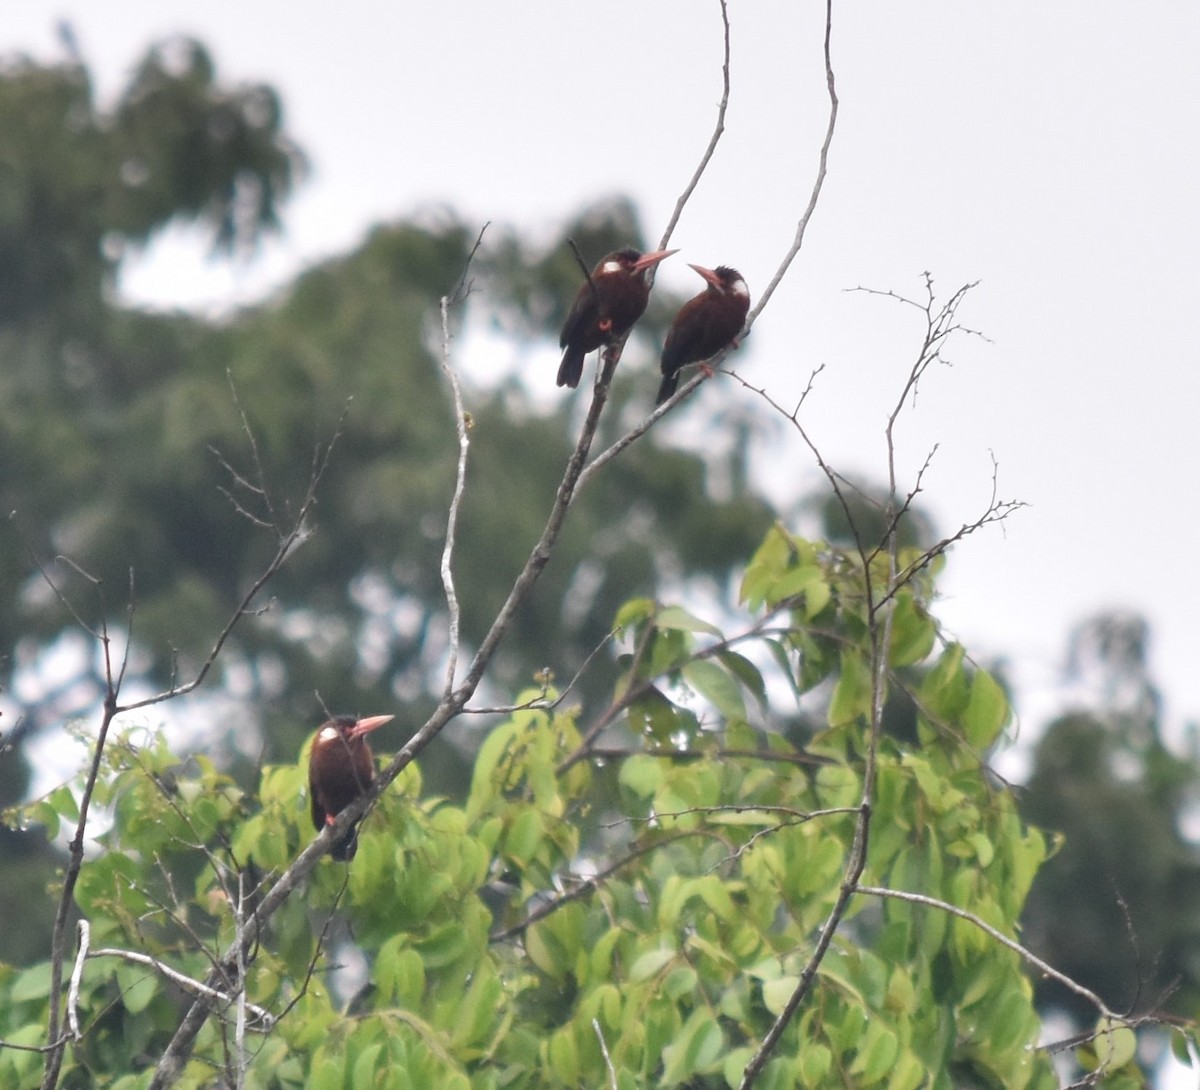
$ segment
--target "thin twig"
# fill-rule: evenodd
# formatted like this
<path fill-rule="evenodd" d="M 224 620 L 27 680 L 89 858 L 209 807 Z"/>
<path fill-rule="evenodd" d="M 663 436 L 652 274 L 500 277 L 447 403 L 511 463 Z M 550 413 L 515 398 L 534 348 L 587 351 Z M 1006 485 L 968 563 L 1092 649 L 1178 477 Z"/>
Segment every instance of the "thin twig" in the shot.
<path fill-rule="evenodd" d="M 463 401 L 461 385 L 451 360 L 450 346 L 449 307 L 470 291 L 468 277 L 470 265 L 481 244 L 488 224 L 484 223 L 468 256 L 462 275 L 454 291 L 440 298 L 442 345 L 441 367 L 451 388 L 458 445 L 455 485 L 447 516 L 447 527 L 440 568 L 449 617 L 449 645 L 443 699 L 448 699 L 454 688 L 459 653 L 461 613 L 453 576 L 453 557 L 456 540 L 457 521 L 465 489 L 466 470 L 470 443 L 468 423 Z"/>
<path fill-rule="evenodd" d="M 657 838 L 633 850 L 588 878 L 580 880 L 576 886 L 555 898 L 546 900 L 515 925 L 494 931 L 489 936 L 489 943 L 501 942 L 520 936 L 531 926 L 568 904 L 585 896 L 600 887 L 608 877 L 642 856 L 676 841 L 697 836 L 711 836 L 711 831 L 704 829 L 675 831 Z"/>
<path fill-rule="evenodd" d="M 818 156 L 818 167 L 808 204 L 798 223 L 792 245 L 784 256 L 774 275 L 750 312 L 744 327 L 745 333 L 750 330 L 788 271 L 792 262 L 801 250 L 806 232 L 822 191 L 827 172 L 829 153 L 835 130 L 839 104 L 836 89 L 830 49 L 832 26 L 832 0 L 826 0 L 826 11 L 824 41 L 825 74 L 830 110 L 825 136 Z"/>
<path fill-rule="evenodd" d="M 609 1077 L 610 1090 L 618 1090 L 617 1076 L 598 1018 L 592 1018 L 592 1025 L 599 1043 Z"/>
<path fill-rule="evenodd" d="M 345 809 L 300 853 L 257 905 L 247 922 L 245 942 L 254 942 L 263 926 L 338 839 L 375 804 L 380 795 L 445 726 L 458 715 L 476 691 L 495 652 L 549 560 L 573 500 L 578 480 L 596 432 L 623 346 L 623 340 L 606 349 L 592 397 L 576 446 L 568 461 L 544 529 L 472 659 L 460 684 L 442 699 L 424 723 L 396 753 L 368 790 Z M 199 995 L 180 1021 L 158 1064 L 148 1090 L 164 1090 L 175 1082 L 184 1069 L 198 1035 L 209 1015 L 210 998 Z M 221 961 L 233 965 L 232 950 Z"/>
<path fill-rule="evenodd" d="M 677 200 L 671 216 L 656 247 L 660 250 L 667 247 L 687 203 L 706 170 L 725 128 L 725 118 L 729 102 L 731 85 L 730 78 L 730 28 L 726 0 L 719 0 L 723 29 L 722 95 L 719 102 L 715 126 L 707 146 L 692 176 Z"/>
<path fill-rule="evenodd" d="M 592 296 L 599 306 L 600 298 L 599 293 L 590 269 L 587 264 L 580 250 L 578 245 L 573 238 L 568 238 L 567 241 L 578 264 L 584 275 Z"/>
<path fill-rule="evenodd" d="M 87 957 L 90 940 L 90 925 L 86 919 L 80 919 L 77 924 L 78 949 L 74 967 L 71 975 L 68 993 L 68 1022 L 73 1040 L 78 1041 L 82 1038 L 78 1016 L 79 993 L 84 963 Z"/>
<path fill-rule="evenodd" d="M 225 1005 L 237 1004 L 237 996 L 228 994 L 190 977 L 158 959 L 139 952 L 113 948 L 102 948 L 90 952 L 89 959 L 113 957 L 151 968 L 189 993 Z M 274 1026 L 275 1019 L 271 1012 L 255 1004 L 247 1003 L 247 1009 L 257 1018 L 260 1032 L 267 1032 Z"/>
<path fill-rule="evenodd" d="M 937 909 L 966 920 L 1018 955 L 1041 974 L 1055 981 L 1093 1005 L 1101 1016 L 1123 1025 L 1126 1021 L 1124 1017 L 1111 1011 L 1101 998 L 1089 989 L 1057 970 L 974 913 L 945 901 L 927 895 L 880 887 L 859 885 L 855 891 L 864 895 L 901 900 Z"/>
<path fill-rule="evenodd" d="M 348 411 L 348 406 L 344 410 L 326 447 L 314 451 L 314 465 L 306 492 L 290 529 L 282 533 L 278 547 L 274 555 L 243 596 L 214 642 L 206 658 L 190 681 L 171 687 L 152 696 L 117 706 L 116 713 L 122 713 L 161 703 L 190 693 L 203 684 L 214 665 L 223 647 L 242 618 L 252 613 L 251 604 L 261 590 L 281 569 L 289 557 L 311 534 L 306 521 L 315 506 L 318 487 L 329 464 Z"/>

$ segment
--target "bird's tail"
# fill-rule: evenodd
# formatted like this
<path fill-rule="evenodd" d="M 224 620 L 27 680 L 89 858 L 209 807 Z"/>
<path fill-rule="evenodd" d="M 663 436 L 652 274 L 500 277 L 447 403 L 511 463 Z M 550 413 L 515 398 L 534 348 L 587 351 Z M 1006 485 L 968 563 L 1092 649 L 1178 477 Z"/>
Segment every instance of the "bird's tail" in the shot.
<path fill-rule="evenodd" d="M 679 372 L 673 372 L 664 376 L 658 391 L 655 403 L 656 406 L 661 405 L 671 397 L 676 391 L 679 379 Z"/>
<path fill-rule="evenodd" d="M 344 837 L 335 843 L 330 850 L 330 855 L 333 860 L 343 862 L 348 862 L 353 859 L 356 853 L 358 844 L 358 830 L 356 821 L 350 828 Z"/>
<path fill-rule="evenodd" d="M 577 388 L 582 375 L 584 360 L 586 353 L 578 347 L 569 344 L 564 352 L 557 376 L 556 385 Z"/>

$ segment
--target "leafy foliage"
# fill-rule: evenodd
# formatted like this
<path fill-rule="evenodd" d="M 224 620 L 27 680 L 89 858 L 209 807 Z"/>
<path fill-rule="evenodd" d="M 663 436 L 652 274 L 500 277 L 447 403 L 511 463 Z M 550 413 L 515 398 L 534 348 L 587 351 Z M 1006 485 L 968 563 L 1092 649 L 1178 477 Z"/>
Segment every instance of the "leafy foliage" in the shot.
<path fill-rule="evenodd" d="M 810 966 L 815 937 L 837 899 L 862 809 L 870 700 L 870 578 L 859 557 L 772 528 L 743 574 L 743 628 L 730 638 L 683 608 L 635 599 L 615 618 L 625 652 L 612 664 L 615 704 L 629 744 L 592 753 L 595 735 L 552 691 L 530 690 L 482 742 L 462 804 L 429 793 L 412 764 L 366 819 L 353 865 L 320 864 L 305 891 L 277 911 L 247 970 L 247 1087 L 736 1086 L 751 1055 Z M 102 852 L 85 864 L 76 899 L 93 941 L 77 1001 L 84 1037 L 66 1065 L 64 1085 L 143 1087 L 178 1013 L 178 992 L 151 968 L 99 953 L 98 947 L 141 950 L 195 979 L 236 939 L 238 922 L 312 834 L 304 801 L 304 763 L 266 766 L 250 795 L 201 757 L 179 762 L 152 733 L 109 745 L 99 796 L 114 817 Z M 856 893 L 798 1015 L 787 1027 L 757 1086 L 1052 1087 L 1058 1084 L 1039 1042 L 1032 983 L 1020 958 L 971 922 L 929 905 Z M 909 748 L 884 734 L 877 755 L 863 887 L 922 894 L 957 907 L 1009 934 L 1048 850 L 1044 836 L 1020 820 L 1011 793 L 991 780 L 980 756 L 1004 731 L 1010 715 L 1002 689 L 955 644 L 942 645 L 927 606 L 935 590 L 928 568 L 897 593 L 893 646 L 900 661 L 927 666 L 918 694 L 920 745 Z M 45 1024 L 46 968 L 41 965 L 0 977 L 1 1038 L 26 1042 Z M 220 1003 L 179 1086 L 205 1086 L 237 1060 L 234 1004 Z M 777 714 L 807 692 L 829 723 L 800 753 L 770 729 Z M 1088 1053 L 1107 1086 L 1137 1085 L 1127 1032 L 1117 1026 Z M 36 1055 L 0 1049 L 0 1080 L 17 1088 L 36 1081 Z M 25 815 L 48 823 L 71 816 L 72 794 L 64 789 Z M 357 948 L 365 968 L 333 970 Z"/>

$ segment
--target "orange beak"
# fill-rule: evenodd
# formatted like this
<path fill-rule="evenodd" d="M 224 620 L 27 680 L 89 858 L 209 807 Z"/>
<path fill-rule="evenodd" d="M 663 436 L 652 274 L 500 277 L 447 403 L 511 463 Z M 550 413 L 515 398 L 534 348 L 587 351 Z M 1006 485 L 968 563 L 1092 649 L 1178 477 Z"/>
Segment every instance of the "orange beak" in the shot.
<path fill-rule="evenodd" d="M 650 253 L 644 255 L 632 266 L 632 270 L 636 272 L 653 267 L 666 258 L 678 252 L 677 248 L 676 249 L 662 250 Z"/>
<path fill-rule="evenodd" d="M 359 719 L 347 734 L 351 737 L 360 737 L 386 724 L 394 719 L 394 715 L 383 715 Z"/>
<path fill-rule="evenodd" d="M 713 287 L 720 289 L 722 285 L 714 270 L 694 264 L 690 264 L 689 267 L 699 274 L 705 281 Z"/>

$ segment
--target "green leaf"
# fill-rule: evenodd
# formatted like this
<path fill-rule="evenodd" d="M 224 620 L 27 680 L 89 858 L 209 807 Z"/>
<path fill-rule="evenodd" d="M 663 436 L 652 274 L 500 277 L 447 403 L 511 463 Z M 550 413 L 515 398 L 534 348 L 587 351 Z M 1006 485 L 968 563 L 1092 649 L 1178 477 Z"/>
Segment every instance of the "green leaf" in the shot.
<path fill-rule="evenodd" d="M 310 1079 L 310 1090 L 342 1090 L 343 1080 L 343 1067 L 336 1057 L 326 1057 L 319 1064 L 315 1064 Z"/>
<path fill-rule="evenodd" d="M 869 1084 L 880 1081 L 889 1073 L 899 1052 L 899 1043 L 895 1034 L 880 1022 L 872 1020 L 868 1025 L 867 1031 L 856 1058 L 850 1068 L 850 1073 L 861 1075 L 864 1082 Z"/>
<path fill-rule="evenodd" d="M 132 1013 L 139 1013 L 147 1008 L 157 992 L 157 982 L 154 971 L 145 967 L 123 962 L 116 969 L 116 978 L 121 990 L 121 1000 L 124 1007 Z"/>
<path fill-rule="evenodd" d="M 644 755 L 634 755 L 623 762 L 619 775 L 619 781 L 622 786 L 640 798 L 651 799 L 663 784 L 667 770 L 666 764 L 662 759 Z"/>
<path fill-rule="evenodd" d="M 14 981 L 8 994 L 12 1002 L 22 1002 L 47 998 L 50 994 L 51 966 L 48 962 L 40 963 L 20 972 Z"/>
<path fill-rule="evenodd" d="M 896 667 L 910 665 L 922 660 L 930 653 L 936 640 L 937 628 L 932 619 L 911 593 L 901 593 L 897 598 L 892 617 L 891 642 L 889 649 L 889 662 Z"/>
<path fill-rule="evenodd" d="M 968 741 L 977 749 L 986 749 L 992 744 L 1010 718 L 1010 707 L 1004 691 L 986 670 L 980 669 L 975 672 L 971 683 L 968 703 L 963 716 L 963 724 Z"/>
<path fill-rule="evenodd" d="M 713 662 L 702 660 L 696 660 L 684 666 L 681 672 L 685 680 L 698 692 L 713 704 L 719 713 L 727 719 L 742 720 L 746 716 L 745 707 L 740 690 L 731 675 Z"/>
<path fill-rule="evenodd" d="M 624 603 L 617 612 L 614 622 L 614 628 L 620 631 L 629 626 L 641 623 L 649 619 L 654 615 L 655 607 L 655 602 L 648 598 L 635 598 Z"/>
<path fill-rule="evenodd" d="M 1111 1070 L 1123 1067 L 1133 1059 L 1137 1046 L 1136 1035 L 1125 1025 L 1113 1022 L 1106 1018 L 1102 1018 L 1097 1022 L 1096 1035 L 1093 1043 L 1099 1067 L 1105 1070 Z"/>
<path fill-rule="evenodd" d="M 580 1059 L 573 1031 L 570 1025 L 558 1029 L 551 1035 L 549 1043 L 549 1056 L 551 1068 L 558 1080 L 571 1087 L 579 1083 L 581 1074 Z"/>
<path fill-rule="evenodd" d="M 828 719 L 830 727 L 836 728 L 849 724 L 862 717 L 869 719 L 871 708 L 872 682 L 870 670 L 864 657 L 856 648 L 845 648 L 840 657 L 840 671 L 829 706 Z"/>
<path fill-rule="evenodd" d="M 804 1085 L 808 1087 L 819 1087 L 824 1085 L 826 1077 L 832 1065 L 832 1052 L 827 1046 L 819 1042 L 809 1042 L 802 1045 L 799 1057 L 799 1074 Z"/>
<path fill-rule="evenodd" d="M 683 1082 L 696 1074 L 712 1071 L 725 1051 L 724 1034 L 715 1020 L 705 1007 L 694 1012 L 685 1024 L 680 1034 L 664 1051 L 665 1068 L 662 1078 L 662 1085 L 669 1086 Z"/>
<path fill-rule="evenodd" d="M 627 712 L 630 728 L 636 736 L 648 736 L 657 742 L 665 744 L 670 741 L 674 733 L 685 726 L 685 713 L 664 696 L 657 688 L 651 688 L 630 705 Z"/>
<path fill-rule="evenodd" d="M 964 650 L 960 644 L 955 643 L 947 646 L 923 681 L 920 688 L 920 703 L 927 708 L 934 718 L 955 722 L 966 707 L 970 695 L 963 666 Z"/>
<path fill-rule="evenodd" d="M 530 862 L 544 840 L 546 835 L 545 824 L 541 814 L 533 808 L 527 808 L 519 814 L 509 830 L 505 843 L 507 854 L 518 863 L 526 865 Z"/>
<path fill-rule="evenodd" d="M 799 977 L 789 975 L 766 981 L 762 984 L 763 1001 L 768 1011 L 773 1015 L 777 1017 L 782 1014 L 788 1002 L 799 984 Z"/>
<path fill-rule="evenodd" d="M 629 977 L 632 982 L 637 983 L 648 979 L 656 974 L 678 956 L 674 949 L 655 949 L 643 954 L 635 960 L 629 971 Z"/>
<path fill-rule="evenodd" d="M 724 666 L 753 697 L 763 711 L 769 706 L 764 680 L 760 671 L 749 659 L 738 653 L 726 650 L 719 653 L 717 657 Z"/>
<path fill-rule="evenodd" d="M 353 1065 L 351 1085 L 355 1087 L 370 1087 L 373 1083 L 376 1064 L 379 1056 L 383 1049 L 382 1044 L 376 1043 L 368 1046 L 361 1051 Z"/>
<path fill-rule="evenodd" d="M 727 1086 L 734 1088 L 738 1087 L 741 1083 L 746 1066 L 754 1054 L 755 1050 L 748 1047 L 740 1047 L 730 1051 L 726 1057 L 722 1070 Z"/>
<path fill-rule="evenodd" d="M 654 617 L 654 622 L 657 628 L 712 635 L 718 639 L 723 636 L 719 629 L 679 606 L 669 606 L 660 610 Z"/>
<path fill-rule="evenodd" d="M 926 1075 L 926 1069 L 924 1064 L 910 1049 L 904 1049 L 889 1073 L 888 1077 L 887 1090 L 916 1090 L 924 1082 Z"/>

